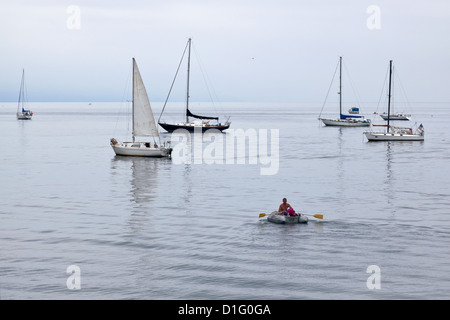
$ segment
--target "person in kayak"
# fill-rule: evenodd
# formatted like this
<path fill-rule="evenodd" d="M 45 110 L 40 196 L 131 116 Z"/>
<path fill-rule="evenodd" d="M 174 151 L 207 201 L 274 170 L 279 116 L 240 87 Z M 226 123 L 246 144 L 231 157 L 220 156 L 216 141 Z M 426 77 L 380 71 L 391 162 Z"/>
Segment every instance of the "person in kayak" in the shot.
<path fill-rule="evenodd" d="M 279 207 L 278 213 L 282 213 L 286 215 L 289 213 L 287 212 L 290 207 L 293 210 L 292 206 L 288 203 L 287 204 L 287 199 L 285 198 L 283 198 L 282 203 Z"/>

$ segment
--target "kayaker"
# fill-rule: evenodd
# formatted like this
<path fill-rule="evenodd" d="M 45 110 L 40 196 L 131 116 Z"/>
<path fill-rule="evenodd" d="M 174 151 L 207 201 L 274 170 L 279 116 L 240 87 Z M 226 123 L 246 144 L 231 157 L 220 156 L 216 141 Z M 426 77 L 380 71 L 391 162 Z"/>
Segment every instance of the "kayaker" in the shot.
<path fill-rule="evenodd" d="M 278 212 L 287 215 L 287 212 L 288 208 L 292 208 L 293 209 L 289 203 L 287 203 L 287 199 L 285 198 L 283 198 L 282 203 L 279 207 L 279 208 Z"/>

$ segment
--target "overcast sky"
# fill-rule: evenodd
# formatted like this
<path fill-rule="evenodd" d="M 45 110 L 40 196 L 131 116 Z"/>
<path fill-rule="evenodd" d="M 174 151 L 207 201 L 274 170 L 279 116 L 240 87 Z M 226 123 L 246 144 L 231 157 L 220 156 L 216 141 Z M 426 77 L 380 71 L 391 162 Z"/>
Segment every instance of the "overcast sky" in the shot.
<path fill-rule="evenodd" d="M 122 101 L 129 81 L 132 56 L 136 58 L 151 101 L 164 101 L 188 38 L 192 37 L 197 59 L 192 62 L 191 101 L 210 101 L 200 69 L 207 75 L 211 90 L 219 101 L 266 102 L 323 102 L 339 58 L 343 56 L 346 69 L 362 101 L 377 102 L 380 96 L 389 60 L 393 60 L 409 101 L 419 102 L 426 101 L 435 102 L 450 101 L 450 0 L 410 0 L 278 0 L 274 1 L 262 0 L 126 0 L 56 0 L 52 1 L 20 0 L 3 0 L 0 5 L 0 66 L 0 101 L 17 101 L 22 70 L 25 69 L 28 101 Z M 350 91 L 350 84 L 343 77 L 346 92 Z M 177 96 L 181 100 L 184 93 L 182 88 Z M 196 64 L 200 60 L 202 68 Z"/>

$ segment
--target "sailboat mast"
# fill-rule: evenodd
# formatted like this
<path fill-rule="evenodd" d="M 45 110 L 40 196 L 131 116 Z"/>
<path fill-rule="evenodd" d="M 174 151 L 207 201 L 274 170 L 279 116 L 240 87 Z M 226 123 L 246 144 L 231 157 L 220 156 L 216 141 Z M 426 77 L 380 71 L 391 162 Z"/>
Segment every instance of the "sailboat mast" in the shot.
<path fill-rule="evenodd" d="M 133 144 L 135 142 L 134 125 L 134 112 L 135 94 L 135 67 L 136 63 L 135 62 L 135 58 L 132 59 L 133 66 L 132 85 L 132 140 Z"/>
<path fill-rule="evenodd" d="M 188 42 L 189 46 L 188 55 L 188 60 L 187 77 L 187 86 L 186 103 L 186 122 L 190 121 L 189 120 L 188 116 L 189 98 L 189 88 L 190 70 L 190 63 L 191 45 L 191 38 L 189 38 Z"/>
<path fill-rule="evenodd" d="M 391 89 L 392 71 L 392 60 L 390 60 L 389 80 L 389 84 L 388 99 L 388 113 L 387 128 L 387 132 L 389 132 L 390 115 L 390 111 L 391 95 Z"/>
<path fill-rule="evenodd" d="M 339 91 L 339 95 L 340 101 L 339 99 L 340 111 L 340 115 L 342 115 L 342 57 L 340 57 L 340 76 Z"/>

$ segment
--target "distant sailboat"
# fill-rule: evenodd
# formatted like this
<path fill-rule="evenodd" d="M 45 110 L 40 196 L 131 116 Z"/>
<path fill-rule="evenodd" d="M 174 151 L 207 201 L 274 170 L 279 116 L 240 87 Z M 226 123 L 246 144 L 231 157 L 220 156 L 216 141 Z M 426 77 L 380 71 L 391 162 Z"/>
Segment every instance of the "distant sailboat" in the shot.
<path fill-rule="evenodd" d="M 163 146 L 158 146 L 155 139 L 157 138 L 160 144 L 160 138 L 159 134 L 144 84 L 135 60 L 133 57 L 133 89 L 132 112 L 132 142 L 125 142 L 121 143 L 114 138 L 111 139 L 110 144 L 116 154 L 116 155 L 129 156 L 156 157 L 166 157 L 171 156 L 172 148 Z M 144 137 L 149 137 L 153 138 L 153 142 L 141 142 L 135 141 L 135 136 Z"/>
<path fill-rule="evenodd" d="M 25 81 L 24 68 L 23 70 L 21 84 L 19 96 L 17 112 L 16 115 L 18 120 L 31 120 L 33 115 L 33 111 L 25 109 L 26 108 L 25 89 Z"/>
<path fill-rule="evenodd" d="M 342 113 L 342 57 L 340 57 L 339 63 L 340 69 L 339 93 L 339 105 L 340 117 L 337 119 L 328 119 L 319 117 L 319 121 L 320 120 L 327 126 L 332 126 L 355 127 L 361 127 L 370 126 L 370 119 L 364 119 L 364 117 L 360 115 L 355 115 L 359 113 L 359 108 L 355 107 L 348 110 L 351 115 L 346 115 Z"/>
<path fill-rule="evenodd" d="M 364 135 L 367 137 L 368 141 L 424 141 L 424 129 L 421 123 L 414 134 L 412 128 L 404 127 L 398 127 L 390 126 L 390 120 L 394 120 L 390 117 L 391 101 L 392 73 L 393 69 L 392 60 L 390 60 L 389 69 L 389 81 L 388 102 L 387 123 L 385 132 L 364 132 Z"/>
<path fill-rule="evenodd" d="M 225 130 L 229 128 L 231 123 L 227 120 L 224 124 L 220 123 L 218 117 L 205 116 L 201 115 L 197 115 L 192 113 L 189 108 L 189 99 L 190 97 L 189 92 L 190 70 L 191 43 L 191 39 L 189 39 L 187 45 L 188 50 L 187 73 L 187 83 L 186 106 L 186 121 L 184 122 L 173 123 L 161 122 L 160 120 L 165 108 L 166 104 L 165 103 L 158 120 L 158 124 L 168 132 L 172 132 L 178 129 L 184 129 L 192 132 L 196 130 L 201 130 L 202 132 L 211 129 L 216 129 L 221 131 Z M 200 122 L 189 121 L 190 117 L 203 120 Z M 182 61 L 186 50 L 186 47 L 182 57 Z M 210 120 L 215 120 L 215 123 L 211 123 Z"/>
<path fill-rule="evenodd" d="M 411 119 L 411 114 L 406 114 L 400 113 L 390 114 L 384 113 L 379 115 L 384 119 L 382 120 L 401 120 L 406 121 Z"/>

